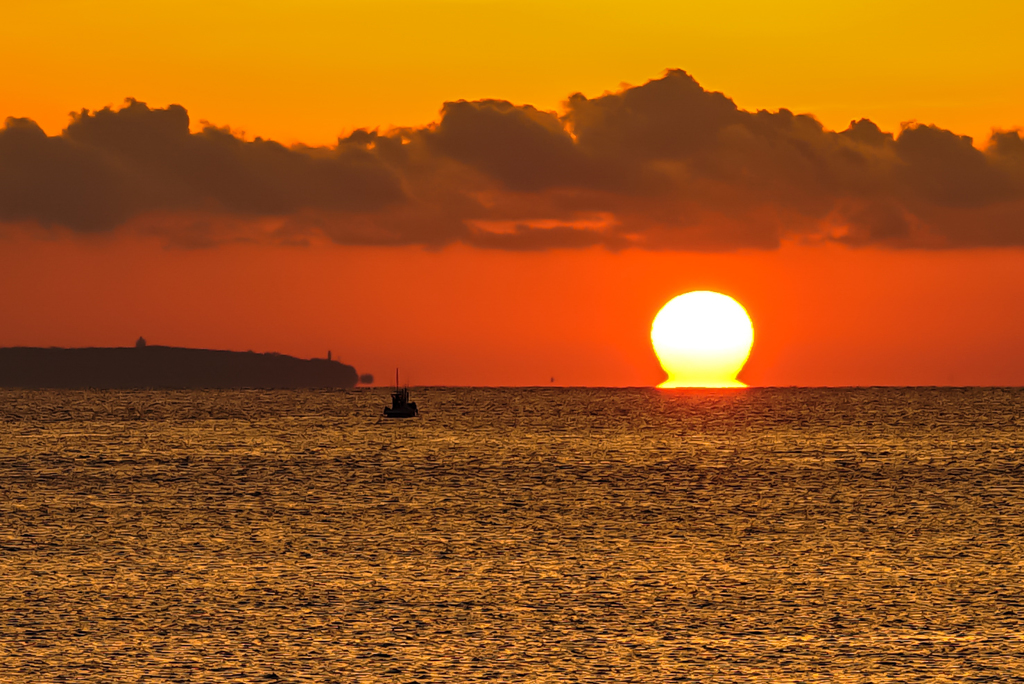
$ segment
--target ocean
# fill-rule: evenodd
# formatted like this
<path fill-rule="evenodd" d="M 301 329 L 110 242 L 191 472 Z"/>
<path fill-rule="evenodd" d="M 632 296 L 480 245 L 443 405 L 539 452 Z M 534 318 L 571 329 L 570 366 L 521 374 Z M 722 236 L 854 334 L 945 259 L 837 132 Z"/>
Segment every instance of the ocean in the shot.
<path fill-rule="evenodd" d="M 662 391 L 651 389 L 412 389 L 420 419 L 383 420 L 387 390 L 322 391 L 94 392 L 0 391 L 0 682 L 807 682 L 1024 681 L 1024 389 L 751 389 L 735 391 Z"/>

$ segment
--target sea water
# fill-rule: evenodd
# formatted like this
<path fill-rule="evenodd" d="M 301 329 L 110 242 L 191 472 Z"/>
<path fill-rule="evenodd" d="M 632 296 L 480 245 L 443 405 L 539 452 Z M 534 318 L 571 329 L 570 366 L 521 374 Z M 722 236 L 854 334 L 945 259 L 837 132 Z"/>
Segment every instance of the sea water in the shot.
<path fill-rule="evenodd" d="M 420 419 L 383 420 L 386 390 L 335 392 L 0 392 L 0 682 L 332 682 L 1007 681 L 1024 677 L 1024 391 L 1012 389 L 756 389 L 729 391 L 414 388 Z"/>

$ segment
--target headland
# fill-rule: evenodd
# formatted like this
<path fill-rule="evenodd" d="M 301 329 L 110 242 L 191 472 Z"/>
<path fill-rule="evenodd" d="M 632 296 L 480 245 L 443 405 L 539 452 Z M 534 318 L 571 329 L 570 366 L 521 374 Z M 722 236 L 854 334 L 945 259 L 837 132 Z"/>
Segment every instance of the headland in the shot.
<path fill-rule="evenodd" d="M 64 389 L 220 389 L 253 388 L 266 389 L 353 388 L 360 379 L 354 367 L 329 359 L 303 359 L 275 353 L 241 352 L 148 345 L 142 340 L 134 347 L 96 348 L 54 348 L 20 347 L 0 348 L 0 387 L 35 389 L 47 388 Z"/>

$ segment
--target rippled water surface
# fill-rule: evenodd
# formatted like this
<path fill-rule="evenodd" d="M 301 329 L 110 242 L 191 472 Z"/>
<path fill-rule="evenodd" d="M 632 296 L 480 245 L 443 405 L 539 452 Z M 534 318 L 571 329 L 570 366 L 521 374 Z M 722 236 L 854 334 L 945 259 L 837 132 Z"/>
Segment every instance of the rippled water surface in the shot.
<path fill-rule="evenodd" d="M 379 419 L 385 392 L 0 392 L 0 682 L 269 681 L 351 682 L 580 681 L 1007 681 L 1024 679 L 1024 392 L 1017 390 L 758 390 L 692 393 L 649 390 L 553 390 L 413 389 L 423 417 L 403 422 Z"/>

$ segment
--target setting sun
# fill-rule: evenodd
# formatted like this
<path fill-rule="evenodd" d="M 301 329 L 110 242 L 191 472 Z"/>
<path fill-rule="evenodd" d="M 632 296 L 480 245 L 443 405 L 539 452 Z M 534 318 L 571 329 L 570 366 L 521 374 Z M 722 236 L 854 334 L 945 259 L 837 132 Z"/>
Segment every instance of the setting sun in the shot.
<path fill-rule="evenodd" d="M 651 332 L 652 344 L 662 366 L 669 378 L 658 386 L 662 388 L 691 387 L 745 387 L 736 378 L 748 358 L 753 342 L 753 329 L 751 321 L 745 309 L 731 297 L 711 291 L 695 291 L 674 298 L 661 309 L 653 321 Z"/>

